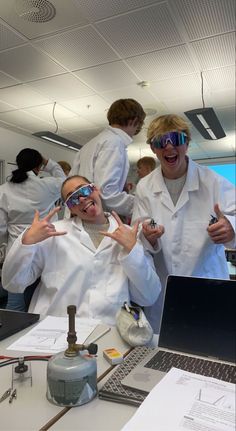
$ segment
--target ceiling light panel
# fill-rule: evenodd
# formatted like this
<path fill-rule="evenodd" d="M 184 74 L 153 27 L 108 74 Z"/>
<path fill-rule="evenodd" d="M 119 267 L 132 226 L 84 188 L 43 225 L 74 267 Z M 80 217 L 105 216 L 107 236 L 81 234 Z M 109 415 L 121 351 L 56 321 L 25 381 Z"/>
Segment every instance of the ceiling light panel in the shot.
<path fill-rule="evenodd" d="M 42 96 L 41 95 L 25 85 L 18 85 L 10 88 L 1 89 L 1 100 L 5 102 L 13 105 L 18 108 L 21 108 L 45 104 L 52 102 L 47 98 Z"/>
<path fill-rule="evenodd" d="M 75 4 L 77 4 L 80 11 L 82 11 L 83 15 L 87 17 L 92 22 L 107 18 L 113 15 L 117 15 L 122 13 L 122 14 L 136 8 L 147 6 L 153 4 L 153 0 L 131 0 L 127 1 L 107 0 L 103 0 L 99 2 L 92 0 L 74 0 Z M 156 0 L 156 3 L 162 2 L 164 0 Z"/>
<path fill-rule="evenodd" d="M 197 41 L 191 43 L 191 44 L 199 62 L 201 70 L 212 69 L 235 64 L 235 35 L 233 32 L 224 35 L 218 36 Z"/>
<path fill-rule="evenodd" d="M 35 42 L 35 44 L 47 52 L 51 56 L 71 70 L 93 66 L 118 59 L 117 55 L 114 52 L 104 40 L 97 33 L 92 27 L 89 26 L 84 28 L 71 31 L 39 41 Z"/>
<path fill-rule="evenodd" d="M 31 22 L 26 20 L 21 17 L 21 12 L 20 8 L 22 8 L 22 14 L 27 15 L 27 6 L 28 4 L 29 13 L 32 8 L 31 3 L 37 11 L 37 1 L 27 0 L 27 2 L 23 0 L 6 0 L 1 2 L 1 17 L 9 23 L 13 27 L 30 39 L 33 39 L 39 36 L 54 33 L 60 30 L 68 28 L 77 25 L 84 25 L 88 23 L 87 19 L 79 12 L 78 7 L 74 5 L 73 1 L 69 1 L 68 7 L 65 7 L 65 0 L 49 0 L 49 4 L 50 2 L 56 10 L 56 14 L 54 18 L 47 22 Z M 42 14 L 44 13 L 43 9 L 43 5 L 41 5 L 42 9 Z M 18 6 L 16 9 L 16 1 Z"/>
<path fill-rule="evenodd" d="M 28 45 L 22 47 L 16 48 L 0 53 L 0 69 L 4 72 L 24 82 L 32 80 L 50 76 L 58 74 L 65 72 L 63 68 L 50 59 L 45 55 L 41 53 L 36 49 Z"/>
<path fill-rule="evenodd" d="M 102 34 L 122 56 L 133 56 L 183 43 L 183 42 L 171 17 L 168 7 L 166 3 L 162 3 L 151 7 L 107 20 L 102 22 L 96 23 L 96 27 Z"/>
<path fill-rule="evenodd" d="M 158 81 L 172 77 L 184 74 L 184 75 L 192 73 L 196 70 L 191 60 L 187 50 L 186 46 L 182 45 L 177 47 L 164 49 L 160 51 L 157 51 L 139 56 L 132 57 L 126 60 L 128 65 L 132 68 L 133 71 L 139 75 L 142 79 L 154 81 Z"/>
<path fill-rule="evenodd" d="M 30 86 L 36 90 L 59 102 L 63 100 L 73 99 L 79 97 L 88 96 L 94 94 L 94 91 L 84 84 L 71 74 L 67 73 L 67 74 L 60 75 L 36 81 L 30 83 Z"/>
<path fill-rule="evenodd" d="M 8 28 L 4 25 L 5 24 L 0 23 L 0 35 L 1 39 L 0 50 L 3 50 L 20 45 L 25 43 L 25 39 Z"/>
<path fill-rule="evenodd" d="M 186 30 L 190 40 L 194 40 L 235 30 L 235 4 L 234 0 L 182 0 L 170 0 L 170 6 L 177 10 Z"/>
<path fill-rule="evenodd" d="M 87 68 L 79 71 L 75 71 L 74 74 L 84 81 L 87 84 L 94 88 L 95 91 L 103 91 L 110 90 L 116 88 L 126 87 L 137 83 L 137 77 L 130 70 L 123 61 L 117 61 L 90 68 Z"/>

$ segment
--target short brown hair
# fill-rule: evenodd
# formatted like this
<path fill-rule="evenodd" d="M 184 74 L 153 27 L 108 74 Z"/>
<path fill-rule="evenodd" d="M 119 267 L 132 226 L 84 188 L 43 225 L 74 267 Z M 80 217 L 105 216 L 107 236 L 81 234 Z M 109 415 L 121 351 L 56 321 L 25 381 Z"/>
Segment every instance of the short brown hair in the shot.
<path fill-rule="evenodd" d="M 191 135 L 189 125 L 187 121 L 183 118 L 175 114 L 169 114 L 167 115 L 163 115 L 156 118 L 151 122 L 148 128 L 147 135 L 147 143 L 150 144 L 151 139 L 159 135 L 165 134 L 165 133 L 173 131 L 186 132 L 188 143 L 191 139 Z"/>
<path fill-rule="evenodd" d="M 156 162 L 154 158 L 153 157 L 145 156 L 141 158 L 137 161 L 137 166 L 138 168 L 142 166 L 143 165 L 150 167 L 151 170 L 154 170 L 156 167 Z"/>
<path fill-rule="evenodd" d="M 107 113 L 107 117 L 109 125 L 116 124 L 123 126 L 127 126 L 129 121 L 137 119 L 141 123 L 145 120 L 146 114 L 143 109 L 140 103 L 133 99 L 120 99 L 113 102 L 109 109 Z"/>

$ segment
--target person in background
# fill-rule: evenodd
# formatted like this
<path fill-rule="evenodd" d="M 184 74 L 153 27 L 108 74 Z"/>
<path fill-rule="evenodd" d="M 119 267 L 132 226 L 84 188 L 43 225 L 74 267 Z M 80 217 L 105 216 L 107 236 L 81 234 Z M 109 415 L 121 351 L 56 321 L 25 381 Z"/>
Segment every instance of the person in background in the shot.
<path fill-rule="evenodd" d="M 236 213 L 235 200 L 235 188 L 231 183 L 207 167 L 196 163 L 187 155 L 189 144 L 191 138 L 189 126 L 185 120 L 177 115 L 171 114 L 161 116 L 155 119 L 150 123 L 147 134 L 148 143 L 160 162 L 160 166 L 141 180 L 137 184 L 132 222 L 140 218 L 153 218 L 157 225 L 149 226 L 144 224 L 143 233 L 150 245 L 155 247 L 160 228 L 165 228 L 165 234 L 158 240 L 162 250 L 154 255 L 156 269 L 163 286 L 162 293 L 154 305 L 145 309 L 147 316 L 153 327 L 155 332 L 159 332 L 160 319 L 162 310 L 165 280 L 168 274 L 198 277 L 228 279 L 229 275 L 227 263 L 225 256 L 225 248 L 235 248 L 235 217 Z"/>
<path fill-rule="evenodd" d="M 141 158 L 137 161 L 137 172 L 139 179 L 144 177 L 154 170 L 156 167 L 156 162 L 154 158 L 146 156 Z"/>
<path fill-rule="evenodd" d="M 150 305 L 155 302 L 160 292 L 160 282 L 155 270 L 152 257 L 143 247 L 137 238 L 138 222 L 132 228 L 123 224 L 116 213 L 109 214 L 103 211 L 99 188 L 82 176 L 73 176 L 67 178 L 62 187 L 62 198 L 74 217 L 52 223 L 52 220 L 59 208 L 54 209 L 43 218 L 38 217 L 40 212 L 36 211 L 32 225 L 15 241 L 4 262 L 2 273 L 3 285 L 9 292 L 23 292 L 27 285 L 32 283 L 41 275 L 41 281 L 31 300 L 29 311 L 45 315 L 66 316 L 68 304 L 74 304 L 77 308 L 77 313 L 79 317 L 100 319 L 104 323 L 115 325 L 115 319 L 116 313 L 125 301 L 133 300 L 142 305 Z"/>
<path fill-rule="evenodd" d="M 81 148 L 75 158 L 70 175 L 78 174 L 87 177 L 99 187 L 101 191 L 101 196 L 106 209 L 110 210 L 114 210 L 119 214 L 125 216 L 131 215 L 133 207 L 134 197 L 132 194 L 127 194 L 124 188 L 129 169 L 129 162 L 127 152 L 127 147 L 131 144 L 133 136 L 137 135 L 141 130 L 146 115 L 141 105 L 136 101 L 132 99 L 121 99 L 114 102 L 109 109 L 107 115 L 109 126 Z"/>
<path fill-rule="evenodd" d="M 71 168 L 71 166 L 68 162 L 64 161 L 58 161 L 57 163 L 60 165 L 64 172 L 66 176 L 68 176 L 70 172 Z"/>
<path fill-rule="evenodd" d="M 45 217 L 55 205 L 55 201 L 60 197 L 61 186 L 66 177 L 61 167 L 55 161 L 45 159 L 36 149 L 26 148 L 19 152 L 16 158 L 17 168 L 13 171 L 9 181 L 0 186 L 0 244 L 6 240 L 7 244 L 7 248 L 6 253 L 8 253 L 14 241 L 26 227 L 30 226 L 34 218 L 35 210 L 38 210 L 41 216 Z M 23 294 L 10 294 L 8 296 L 7 308 L 21 311 L 25 311 L 27 307 L 25 302 L 25 298 Z M 46 177 L 40 178 L 38 176 L 41 169 L 51 175 Z M 26 292 L 30 295 L 30 289 Z"/>

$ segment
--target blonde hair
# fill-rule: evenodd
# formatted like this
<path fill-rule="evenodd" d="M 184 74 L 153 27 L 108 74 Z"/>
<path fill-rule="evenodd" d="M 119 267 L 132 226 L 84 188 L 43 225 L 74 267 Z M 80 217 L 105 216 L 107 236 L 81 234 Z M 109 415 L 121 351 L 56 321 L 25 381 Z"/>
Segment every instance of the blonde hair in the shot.
<path fill-rule="evenodd" d="M 64 173 L 68 175 L 68 173 L 69 173 L 71 169 L 71 165 L 68 162 L 64 161 L 58 161 L 57 163 L 60 165 L 64 172 Z"/>
<path fill-rule="evenodd" d="M 151 122 L 148 128 L 147 135 L 147 143 L 150 144 L 151 139 L 159 135 L 162 135 L 168 132 L 175 131 L 182 132 L 186 132 L 188 143 L 191 139 L 191 135 L 189 125 L 187 121 L 183 118 L 175 114 L 169 114 L 167 115 L 163 115 L 156 118 Z"/>

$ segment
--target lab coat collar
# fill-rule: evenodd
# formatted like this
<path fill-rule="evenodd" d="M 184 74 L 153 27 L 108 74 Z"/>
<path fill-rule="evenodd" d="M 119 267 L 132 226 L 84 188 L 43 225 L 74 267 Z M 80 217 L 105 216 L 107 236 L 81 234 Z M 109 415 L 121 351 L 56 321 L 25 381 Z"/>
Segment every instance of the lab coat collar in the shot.
<path fill-rule="evenodd" d="M 72 222 L 73 226 L 80 231 L 80 240 L 83 245 L 88 248 L 96 254 L 108 247 L 110 247 L 111 243 L 111 239 L 108 237 L 104 236 L 104 237 L 100 244 L 98 248 L 95 247 L 90 237 L 83 227 L 82 220 L 78 217 L 73 217 Z M 106 216 L 108 216 L 109 225 L 108 232 L 112 232 L 116 229 L 118 225 L 114 217 L 109 213 L 105 213 Z"/>
<path fill-rule="evenodd" d="M 184 186 L 176 206 L 175 207 L 173 203 L 168 191 L 162 174 L 161 167 L 160 165 L 155 171 L 155 175 L 153 177 L 153 189 L 154 193 L 161 193 L 161 199 L 162 203 L 174 213 L 178 211 L 189 199 L 189 192 L 199 189 L 199 177 L 198 173 L 197 164 L 188 157 L 188 167 L 186 179 Z"/>
<path fill-rule="evenodd" d="M 110 126 L 108 126 L 108 130 L 109 130 L 113 133 L 117 135 L 121 138 L 122 138 L 122 141 L 124 144 L 126 148 L 133 140 L 124 130 Z"/>

